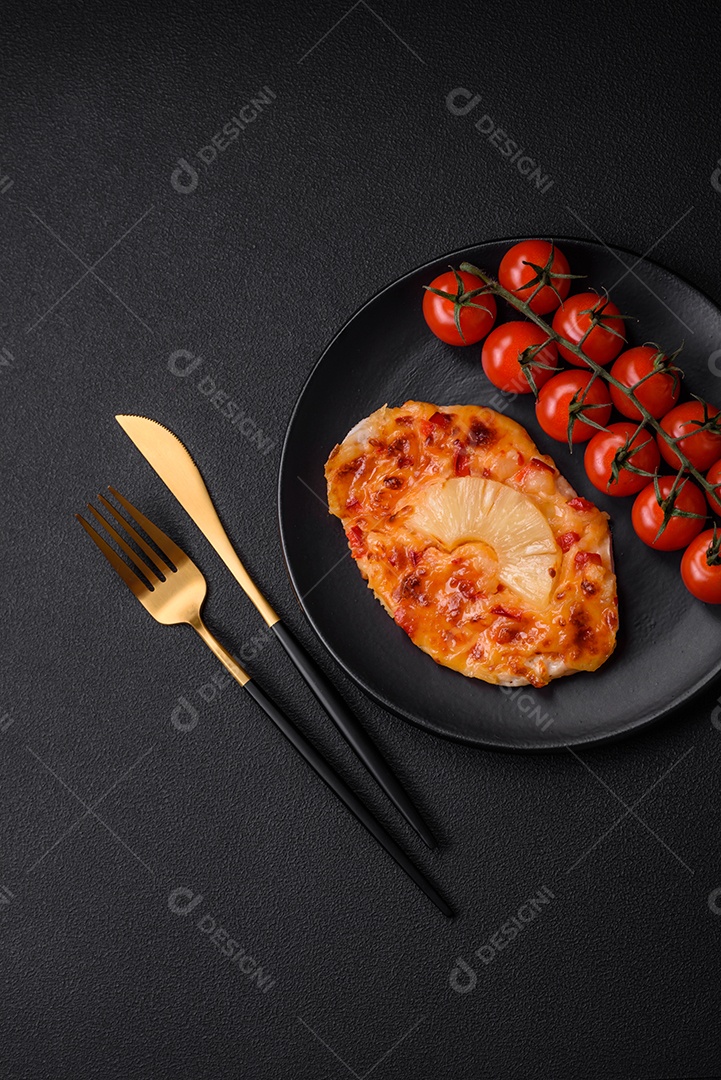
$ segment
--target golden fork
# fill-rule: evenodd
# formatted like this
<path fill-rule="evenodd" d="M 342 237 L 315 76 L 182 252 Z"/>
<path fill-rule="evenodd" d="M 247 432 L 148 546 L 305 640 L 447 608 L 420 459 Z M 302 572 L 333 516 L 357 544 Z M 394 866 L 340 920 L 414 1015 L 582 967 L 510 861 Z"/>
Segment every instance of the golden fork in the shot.
<path fill-rule="evenodd" d="M 357 797 L 324 759 L 207 628 L 201 614 L 207 588 L 203 574 L 182 549 L 111 486 L 110 492 L 132 520 L 157 547 L 157 551 L 104 496 L 98 496 L 101 504 L 114 520 L 115 526 L 94 507 L 88 503 L 88 510 L 131 563 L 134 570 L 83 516 L 76 515 L 83 527 L 131 591 L 156 621 L 164 625 L 187 624 L 194 629 L 232 676 L 253 698 L 310 766 L 441 912 L 449 918 L 454 914 L 443 899 Z M 142 558 L 125 537 L 132 541 L 142 553 Z"/>

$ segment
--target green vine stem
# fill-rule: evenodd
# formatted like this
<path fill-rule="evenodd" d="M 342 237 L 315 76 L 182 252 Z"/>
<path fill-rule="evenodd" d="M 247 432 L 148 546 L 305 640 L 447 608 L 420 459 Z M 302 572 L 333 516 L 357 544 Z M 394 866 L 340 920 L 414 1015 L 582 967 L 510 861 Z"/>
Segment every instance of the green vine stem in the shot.
<path fill-rule="evenodd" d="M 640 434 L 650 426 L 678 457 L 681 463 L 677 473 L 677 481 L 674 485 L 674 498 L 684 475 L 691 476 L 706 493 L 719 498 L 719 487 L 709 482 L 706 478 L 687 458 L 679 444 L 681 439 L 688 438 L 688 434 L 677 437 L 669 435 L 638 398 L 632 389 L 621 383 L 605 368 L 587 356 L 582 349 L 585 340 L 595 325 L 602 325 L 614 332 L 603 320 L 603 308 L 599 308 L 595 320 L 592 316 L 591 325 L 578 344 L 572 343 L 557 332 L 539 315 L 532 310 L 530 304 L 537 293 L 544 285 L 540 280 L 527 300 L 522 300 L 485 272 L 469 263 L 463 262 L 460 270 L 476 275 L 483 282 L 488 292 L 504 300 L 538 326 L 547 336 L 547 340 L 534 351 L 539 351 L 551 342 L 561 345 L 583 362 L 583 366 L 593 372 L 594 378 L 598 378 L 615 387 L 633 402 L 641 415 L 636 434 Z M 721 436 L 721 412 L 710 418 L 704 402 L 704 422 L 697 425 L 696 431 L 707 430 Z M 584 422 L 600 430 L 608 430 L 593 420 L 586 411 L 583 416 Z M 580 401 L 572 400 L 571 407 L 576 406 L 576 413 L 582 409 L 587 386 Z M 688 512 L 681 511 L 672 506 L 669 516 L 689 516 Z M 533 381 L 528 380 L 532 390 L 538 395 Z M 638 472 L 629 462 L 625 467 Z M 608 316 L 609 320 L 613 318 L 624 318 L 624 316 Z M 678 350 L 672 356 L 673 360 L 678 354 Z M 620 447 L 621 454 L 627 448 Z M 574 419 L 572 414 L 569 429 Z"/>
<path fill-rule="evenodd" d="M 721 537 L 718 533 L 716 525 L 714 522 L 712 539 L 706 553 L 706 559 L 709 566 L 716 566 L 721 565 Z"/>

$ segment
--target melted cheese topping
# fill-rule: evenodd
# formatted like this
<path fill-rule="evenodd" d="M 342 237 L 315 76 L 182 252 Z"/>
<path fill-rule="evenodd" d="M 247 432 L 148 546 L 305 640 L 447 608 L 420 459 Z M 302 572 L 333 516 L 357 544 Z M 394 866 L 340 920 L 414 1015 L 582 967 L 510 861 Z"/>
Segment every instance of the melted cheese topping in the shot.
<path fill-rule="evenodd" d="M 542 686 L 562 675 L 597 669 L 614 650 L 618 621 L 616 588 L 607 515 L 576 494 L 548 456 L 541 455 L 525 430 L 514 421 L 485 407 L 460 405 L 439 408 L 431 404 L 410 401 L 398 409 L 381 408 L 360 423 L 333 450 L 326 465 L 329 508 L 342 521 L 354 560 L 379 601 L 413 642 L 441 664 L 493 684 Z M 429 498 L 429 486 L 459 476 L 487 478 L 525 495 L 547 522 L 557 549 L 547 569 L 552 585 L 540 602 L 528 601 L 533 593 L 508 583 L 492 545 L 472 540 L 449 547 L 418 525 L 418 511 Z"/>

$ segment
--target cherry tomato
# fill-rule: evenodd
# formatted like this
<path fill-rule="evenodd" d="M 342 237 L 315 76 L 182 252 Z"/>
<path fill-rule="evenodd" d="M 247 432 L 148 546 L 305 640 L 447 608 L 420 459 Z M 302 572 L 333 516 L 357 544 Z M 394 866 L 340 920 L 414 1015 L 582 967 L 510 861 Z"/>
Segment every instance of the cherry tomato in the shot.
<path fill-rule="evenodd" d="M 560 441 L 566 441 L 569 418 L 569 408 L 574 395 L 578 394 L 578 403 L 583 402 L 584 410 L 577 414 L 572 431 L 572 443 L 578 443 L 590 439 L 596 429 L 579 417 L 585 415 L 597 423 L 605 426 L 610 416 L 612 407 L 609 394 L 605 383 L 588 372 L 567 370 L 555 375 L 541 388 L 536 404 L 536 416 L 541 427 L 548 435 Z"/>
<path fill-rule="evenodd" d="M 698 517 L 671 517 L 662 533 L 656 538 L 664 517 L 663 509 L 657 499 L 654 482 L 649 483 L 637 496 L 632 509 L 632 521 L 635 532 L 643 542 L 656 550 L 665 551 L 677 550 L 687 546 L 702 529 L 707 511 L 705 498 L 700 488 L 690 478 L 684 478 L 676 490 L 675 505 L 677 509 L 702 516 Z M 659 490 L 662 500 L 669 498 L 676 476 L 663 476 L 658 479 Z"/>
<path fill-rule="evenodd" d="M 583 353 L 603 367 L 611 362 L 623 349 L 625 342 L 624 325 L 616 305 L 592 291 L 577 294 L 564 301 L 554 316 L 552 325 L 554 330 L 573 344 L 579 345 L 585 334 L 590 330 L 582 346 Z M 559 344 L 558 348 L 561 356 L 574 366 L 585 367 L 584 363 L 564 346 Z M 593 326 L 593 313 L 603 321 Z"/>
<path fill-rule="evenodd" d="M 504 255 L 499 268 L 499 281 L 502 286 L 515 294 L 522 300 L 529 300 L 540 281 L 538 273 L 547 267 L 554 289 L 545 284 L 530 302 L 531 310 L 538 314 L 545 314 L 555 310 L 570 290 L 569 265 L 565 256 L 547 240 L 526 240 L 513 245 Z"/>
<path fill-rule="evenodd" d="M 587 475 L 595 487 L 611 496 L 624 496 L 637 493 L 648 484 L 649 477 L 631 471 L 621 463 L 617 480 L 612 481 L 612 465 L 615 454 L 629 442 L 627 460 L 629 464 L 648 473 L 654 474 L 660 462 L 660 456 L 653 434 L 645 430 L 639 432 L 636 424 L 626 421 L 612 424 L 604 431 L 595 433 L 585 450 L 584 462 Z"/>
<path fill-rule="evenodd" d="M 497 311 L 495 298 L 489 292 L 469 297 L 476 289 L 484 288 L 483 280 L 465 271 L 450 271 L 436 277 L 423 294 L 423 313 L 428 326 L 439 339 L 451 345 L 468 345 L 478 343 L 493 327 Z M 435 289 L 450 295 L 452 299 L 440 296 L 430 289 Z"/>
<path fill-rule="evenodd" d="M 674 438 L 680 438 L 678 445 L 681 451 L 696 469 L 702 471 L 707 469 L 721 457 L 721 435 L 708 431 L 698 431 L 698 426 L 704 422 L 704 405 L 701 401 L 693 400 L 678 405 L 667 413 L 661 420 L 661 427 Z M 681 468 L 681 462 L 676 452 L 668 445 L 661 435 L 657 436 L 662 457 L 674 468 Z M 709 419 L 719 412 L 714 406 L 706 406 Z"/>
<path fill-rule="evenodd" d="M 629 389 L 633 389 L 637 398 L 652 416 L 658 419 L 664 416 L 678 401 L 681 387 L 679 374 L 664 370 L 669 362 L 655 346 L 644 345 L 624 351 L 615 361 L 611 369 L 611 375 Z M 642 415 L 639 409 L 621 390 L 610 385 L 611 400 L 620 413 L 631 419 L 640 420 Z"/>
<path fill-rule="evenodd" d="M 709 469 L 706 475 L 706 479 L 712 484 L 716 486 L 716 494 L 707 493 L 707 497 L 710 505 L 714 512 L 721 515 L 721 458 Z"/>
<path fill-rule="evenodd" d="M 483 344 L 481 358 L 485 374 L 494 385 L 504 391 L 525 394 L 533 391 L 518 359 L 526 349 L 543 345 L 548 339 L 547 334 L 532 322 L 512 321 L 500 325 L 491 332 Z M 558 351 L 552 341 L 536 354 L 529 369 L 537 389 L 551 378 L 554 373 L 550 368 L 558 365 Z"/>
<path fill-rule="evenodd" d="M 721 562 L 715 541 L 714 530 L 706 530 L 696 537 L 684 553 L 681 563 L 681 573 L 684 584 L 694 597 L 711 604 L 721 604 Z"/>

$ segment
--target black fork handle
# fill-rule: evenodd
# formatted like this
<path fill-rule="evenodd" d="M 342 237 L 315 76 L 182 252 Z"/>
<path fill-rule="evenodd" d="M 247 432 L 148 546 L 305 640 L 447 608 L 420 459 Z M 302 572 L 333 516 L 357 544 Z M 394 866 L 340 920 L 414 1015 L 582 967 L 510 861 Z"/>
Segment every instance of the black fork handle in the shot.
<path fill-rule="evenodd" d="M 415 866 L 404 852 L 373 816 L 367 808 L 338 775 L 329 764 L 282 712 L 255 681 L 251 679 L 244 685 L 245 689 L 309 765 L 419 888 L 446 918 L 453 918 L 453 912 L 434 887 Z"/>

